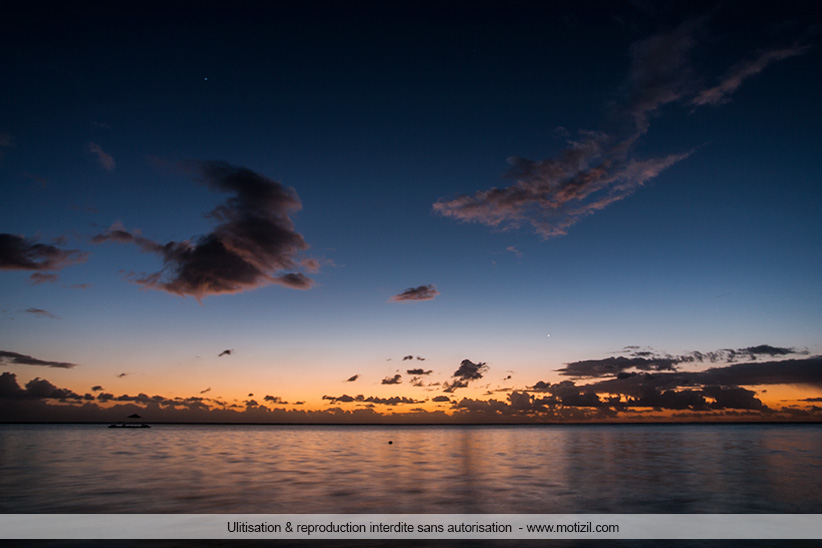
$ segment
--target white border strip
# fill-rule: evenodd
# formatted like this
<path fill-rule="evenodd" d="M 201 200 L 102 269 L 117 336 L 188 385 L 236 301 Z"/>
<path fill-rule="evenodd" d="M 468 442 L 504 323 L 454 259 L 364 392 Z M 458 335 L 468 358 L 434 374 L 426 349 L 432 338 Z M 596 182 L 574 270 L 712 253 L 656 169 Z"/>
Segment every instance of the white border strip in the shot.
<path fill-rule="evenodd" d="M 822 539 L 822 514 L 0 514 L 0 539 L 361 539 L 711 539 Z"/>

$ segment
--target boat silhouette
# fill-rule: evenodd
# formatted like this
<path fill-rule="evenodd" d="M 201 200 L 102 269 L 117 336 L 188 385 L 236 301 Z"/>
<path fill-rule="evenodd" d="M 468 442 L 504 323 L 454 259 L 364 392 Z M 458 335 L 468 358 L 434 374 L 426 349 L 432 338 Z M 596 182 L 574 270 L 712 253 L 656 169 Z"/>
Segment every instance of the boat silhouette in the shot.
<path fill-rule="evenodd" d="M 127 417 L 122 421 L 118 423 L 109 424 L 108 428 L 150 428 L 150 425 L 143 422 L 138 422 L 138 420 L 142 418 L 140 415 L 135 413 Z"/>

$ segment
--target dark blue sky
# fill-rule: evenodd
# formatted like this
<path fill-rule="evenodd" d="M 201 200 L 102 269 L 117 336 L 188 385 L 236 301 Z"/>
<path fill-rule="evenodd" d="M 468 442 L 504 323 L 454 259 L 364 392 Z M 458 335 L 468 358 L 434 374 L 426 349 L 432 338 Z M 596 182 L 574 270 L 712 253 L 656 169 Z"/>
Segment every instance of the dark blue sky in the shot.
<path fill-rule="evenodd" d="M 254 384 L 321 410 L 327 394 L 414 395 L 420 403 L 461 376 L 452 374 L 466 358 L 489 369 L 463 390 L 477 400 L 560 380 L 558 370 L 573 362 L 651 349 L 659 356 L 773 345 L 805 356 L 819 354 L 822 325 L 820 186 L 820 14 L 814 2 L 784 2 L 758 7 L 745 3 L 430 3 L 243 3 L 216 6 L 129 3 L 26 6 L 0 24 L 3 100 L 0 111 L 2 275 L 0 350 L 78 366 L 48 370 L 48 380 L 82 394 L 90 385 L 120 384 L 122 392 L 187 396 L 211 386 L 226 401 L 241 400 Z M 397 359 L 420 354 L 436 379 L 423 387 L 382 383 L 404 369 Z M 5 364 L 22 385 L 44 371 L 8 357 Z M 231 369 L 217 353 L 233 348 Z M 359 386 L 339 385 L 357 373 Z"/>

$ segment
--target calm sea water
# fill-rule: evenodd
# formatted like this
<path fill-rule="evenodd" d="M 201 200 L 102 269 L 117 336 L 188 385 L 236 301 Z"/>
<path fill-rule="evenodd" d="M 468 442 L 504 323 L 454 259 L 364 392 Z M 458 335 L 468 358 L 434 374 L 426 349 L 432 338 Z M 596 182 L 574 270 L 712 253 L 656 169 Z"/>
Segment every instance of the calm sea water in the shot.
<path fill-rule="evenodd" d="M 645 513 L 822 513 L 822 425 L 638 425 L 509 427 L 505 426 L 235 426 L 157 425 L 150 429 L 116 430 L 100 425 L 0 425 L 0 513 Z"/>

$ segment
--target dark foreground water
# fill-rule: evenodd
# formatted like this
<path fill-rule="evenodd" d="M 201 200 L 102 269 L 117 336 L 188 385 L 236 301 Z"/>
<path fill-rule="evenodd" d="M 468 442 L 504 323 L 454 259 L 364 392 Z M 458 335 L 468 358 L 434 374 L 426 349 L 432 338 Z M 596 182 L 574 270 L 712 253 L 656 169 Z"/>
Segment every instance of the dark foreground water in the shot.
<path fill-rule="evenodd" d="M 4 513 L 607 513 L 822 513 L 822 425 L 638 425 L 509 427 L 503 426 L 227 426 L 157 425 L 150 429 L 117 430 L 98 425 L 0 425 L 0 511 Z"/>

